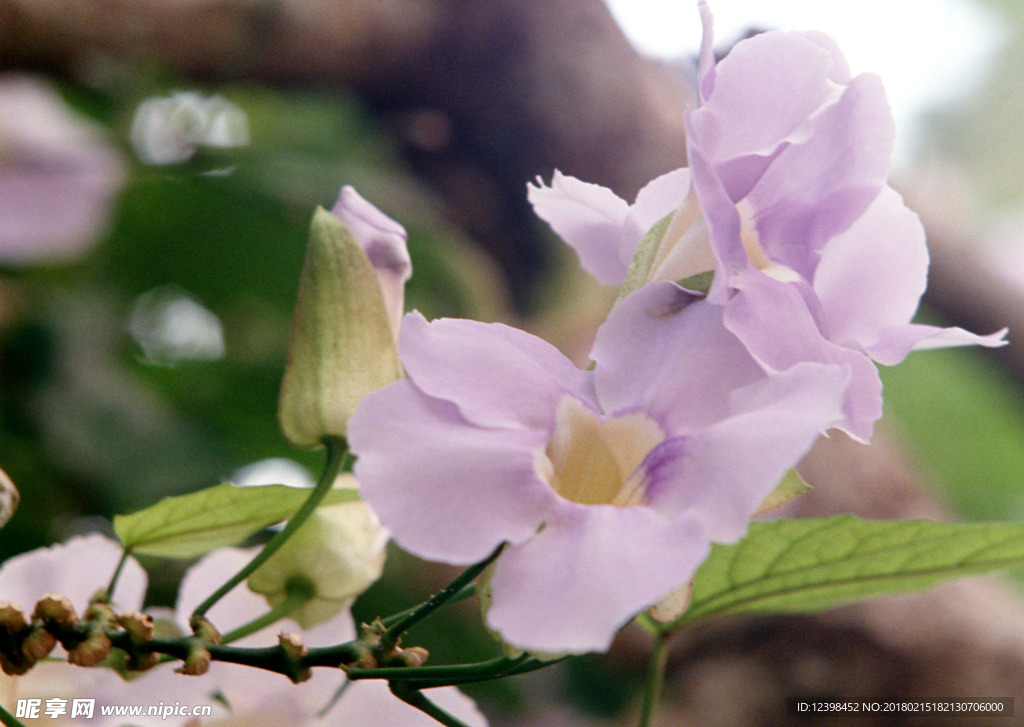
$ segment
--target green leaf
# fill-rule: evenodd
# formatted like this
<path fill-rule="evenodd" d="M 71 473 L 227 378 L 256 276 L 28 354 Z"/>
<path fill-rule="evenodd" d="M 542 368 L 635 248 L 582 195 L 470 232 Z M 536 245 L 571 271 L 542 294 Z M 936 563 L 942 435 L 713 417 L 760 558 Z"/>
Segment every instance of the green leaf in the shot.
<path fill-rule="evenodd" d="M 281 485 L 241 487 L 230 484 L 223 484 L 185 495 L 166 498 L 152 506 L 128 515 L 116 515 L 113 519 L 113 527 L 126 549 L 134 553 L 179 558 L 197 557 L 217 548 L 235 544 L 265 527 L 289 518 L 311 494 L 312 490 Z M 324 500 L 324 504 L 355 501 L 359 499 L 358 490 L 338 488 L 331 491 Z"/>
<path fill-rule="evenodd" d="M 855 600 L 925 588 L 944 580 L 1024 563 L 1024 523 L 947 523 L 928 521 L 869 521 L 846 515 L 821 519 L 783 519 L 752 524 L 746 536 L 736 544 L 713 546 L 711 553 L 696 575 L 690 605 L 681 618 L 662 628 L 673 629 L 699 619 L 737 613 L 812 612 Z"/>

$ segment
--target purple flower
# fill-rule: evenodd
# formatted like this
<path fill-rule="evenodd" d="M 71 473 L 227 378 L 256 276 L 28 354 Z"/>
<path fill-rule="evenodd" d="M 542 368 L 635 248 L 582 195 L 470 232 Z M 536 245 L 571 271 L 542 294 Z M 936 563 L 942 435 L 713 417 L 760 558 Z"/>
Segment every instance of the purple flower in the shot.
<path fill-rule="evenodd" d="M 833 40 L 816 33 L 768 32 L 738 43 L 717 66 L 712 55 L 711 15 L 704 2 L 699 3 L 704 26 L 698 104 L 686 117 L 689 168 L 655 180 L 659 194 L 644 191 L 633 209 L 606 190 L 556 175 L 551 187 L 529 189 L 536 211 L 578 252 L 585 267 L 604 283 L 625 282 L 628 262 L 615 268 L 590 262 L 610 259 L 613 246 L 619 260 L 633 258 L 647 270 L 631 286 L 652 280 L 682 280 L 714 270 L 708 300 L 726 308 L 724 321 L 767 372 L 782 371 L 802 360 L 846 365 L 852 373 L 840 428 L 866 442 L 881 411 L 881 382 L 872 360 L 888 365 L 898 363 L 913 349 L 961 345 L 1002 346 L 1005 330 L 983 338 L 959 329 L 911 324 L 926 284 L 928 257 L 923 226 L 887 183 L 894 131 L 890 110 L 880 80 L 872 74 L 853 76 Z M 643 235 L 632 227 L 668 217 L 649 251 L 636 248 Z M 612 210 L 603 226 L 585 224 L 598 218 L 601 204 Z"/>
<path fill-rule="evenodd" d="M 712 543 L 740 538 L 761 501 L 824 429 L 837 422 L 848 373 L 841 367 L 804 362 L 777 376 L 767 376 L 721 323 L 722 310 L 665 281 L 647 286 L 619 304 L 599 331 L 593 354 L 596 368 L 583 372 L 543 340 L 504 325 L 445 319 L 429 323 L 415 312 L 404 319 L 398 351 L 409 377 L 366 397 L 350 423 L 349 437 L 363 494 L 401 545 L 421 557 L 457 564 L 480 562 L 501 542 L 509 543 L 493 569 L 488 623 L 509 644 L 528 651 L 577 653 L 606 649 L 618 627 L 690 579 Z"/>

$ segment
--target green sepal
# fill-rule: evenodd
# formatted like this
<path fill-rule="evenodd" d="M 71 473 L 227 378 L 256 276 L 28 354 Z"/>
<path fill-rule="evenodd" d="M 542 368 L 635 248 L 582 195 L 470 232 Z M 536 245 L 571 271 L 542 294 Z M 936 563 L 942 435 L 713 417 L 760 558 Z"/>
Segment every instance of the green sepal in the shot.
<path fill-rule="evenodd" d="M 648 280 L 651 268 L 658 250 L 675 214 L 674 210 L 654 224 L 641 240 L 632 259 L 628 268 L 626 279 L 619 289 L 618 300 L 622 300 L 630 294 L 644 285 Z"/>

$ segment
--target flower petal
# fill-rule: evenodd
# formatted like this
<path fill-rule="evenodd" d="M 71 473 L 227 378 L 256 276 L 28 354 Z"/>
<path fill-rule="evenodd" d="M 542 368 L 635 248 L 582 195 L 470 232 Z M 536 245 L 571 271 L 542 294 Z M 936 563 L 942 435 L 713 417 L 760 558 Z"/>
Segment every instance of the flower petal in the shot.
<path fill-rule="evenodd" d="M 742 290 L 726 305 L 725 324 L 743 343 L 754 358 L 770 373 L 780 372 L 806 361 L 840 365 L 849 369 L 851 377 L 844 403 L 846 419 L 839 427 L 858 440 L 866 442 L 870 439 L 873 423 L 882 415 L 881 384 L 877 370 L 868 356 L 862 352 L 833 344 L 823 336 L 800 290 L 800 284 L 776 281 L 756 271 L 742 278 Z"/>
<path fill-rule="evenodd" d="M 737 44 L 715 68 L 714 89 L 703 105 L 692 112 L 690 138 L 693 144 L 700 147 L 726 183 L 731 198 L 736 201 L 744 197 L 776 152 L 787 143 L 801 143 L 811 136 L 813 125 L 812 118 L 821 106 L 837 95 L 838 88 L 828 77 L 833 61 L 830 53 L 809 40 L 790 33 L 770 32 L 761 34 Z M 744 174 L 724 174 L 724 165 L 744 160 Z"/>
<path fill-rule="evenodd" d="M 428 323 L 419 313 L 411 313 L 403 321 L 398 353 L 408 374 L 425 394 L 454 403 L 468 420 L 478 425 L 519 429 L 552 429 L 557 400 L 568 393 L 592 400 L 590 377 L 544 340 L 503 324 L 489 324 L 463 319 L 441 319 Z"/>
<path fill-rule="evenodd" d="M 768 377 L 735 392 L 733 398 L 733 415 L 701 432 L 667 441 L 654 451 L 642 467 L 649 468 L 647 493 L 652 507 L 671 514 L 688 513 L 699 519 L 709 539 L 716 542 L 731 542 L 741 536 L 761 503 L 782 477 L 808 450 L 820 433 L 843 420 L 841 404 L 850 375 L 844 367 L 803 362 L 785 372 Z"/>
<path fill-rule="evenodd" d="M 720 419 L 728 413 L 728 397 L 732 390 L 764 376 L 740 342 L 722 323 L 722 308 L 695 298 L 673 282 L 650 283 L 617 304 L 598 332 L 592 357 L 596 363 L 595 378 L 600 404 L 608 413 L 627 408 L 641 408 L 655 418 L 665 430 L 675 435 L 700 428 Z"/>
<path fill-rule="evenodd" d="M 545 186 L 539 178 L 536 186 L 528 184 L 528 198 L 538 216 L 547 222 L 558 236 L 575 250 L 580 259 L 582 267 L 600 282 L 607 285 L 620 285 L 626 277 L 628 262 L 621 259 L 620 248 L 623 226 L 629 211 L 629 204 L 609 189 L 562 174 L 555 170 L 550 187 Z"/>
<path fill-rule="evenodd" d="M 862 74 L 851 81 L 839 101 L 825 110 L 814 120 L 812 133 L 806 141 L 789 145 L 771 163 L 747 197 L 754 210 L 754 222 L 762 245 L 772 259 L 798 272 L 807 280 L 812 280 L 819 250 L 833 237 L 849 228 L 879 194 L 888 177 L 894 136 L 894 123 L 881 81 L 872 74 Z"/>
<path fill-rule="evenodd" d="M 467 421 L 451 403 L 429 397 L 405 379 L 367 397 L 350 423 L 349 436 L 353 451 L 359 455 L 354 469 L 364 496 L 403 547 L 424 558 L 462 564 L 481 560 L 503 541 L 518 542 L 533 535 L 542 522 L 556 496 L 534 471 L 534 450 L 543 445 L 548 435 L 544 432 L 479 427 Z"/>
<path fill-rule="evenodd" d="M 557 522 L 551 522 L 530 541 L 507 548 L 498 560 L 491 583 L 493 600 L 487 615 L 489 626 L 499 632 L 505 641 L 521 649 L 549 653 L 581 653 L 607 650 L 617 630 L 630 621 L 636 614 L 691 577 L 708 552 L 708 545 L 697 519 L 667 520 L 645 507 L 566 506 Z"/>
<path fill-rule="evenodd" d="M 814 290 L 821 304 L 825 330 L 829 339 L 838 344 L 865 349 L 873 345 L 888 327 L 907 325 L 913 316 L 926 286 L 928 259 L 924 230 L 917 216 L 904 205 L 899 194 L 886 186 L 861 218 L 848 230 L 832 239 L 824 248 L 813 281 Z"/>

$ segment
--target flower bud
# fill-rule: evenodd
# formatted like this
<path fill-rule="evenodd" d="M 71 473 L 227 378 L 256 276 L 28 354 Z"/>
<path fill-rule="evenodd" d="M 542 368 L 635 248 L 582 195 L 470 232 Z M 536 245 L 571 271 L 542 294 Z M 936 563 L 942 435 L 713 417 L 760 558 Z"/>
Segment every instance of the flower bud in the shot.
<path fill-rule="evenodd" d="M 18 606 L 9 602 L 0 602 L 0 628 L 12 635 L 21 631 L 25 630 L 29 627 L 29 623 L 23 610 Z"/>
<path fill-rule="evenodd" d="M 363 397 L 402 376 L 388 304 L 372 263 L 356 235 L 340 218 L 320 208 L 314 213 L 307 256 L 301 276 L 287 363 L 281 389 L 278 418 L 284 436 L 296 446 L 310 448 L 319 447 L 328 436 L 345 437 L 348 420 Z M 389 285 L 390 305 L 395 306 L 396 286 Z M 395 244 L 370 248 L 396 252 Z M 393 272 L 385 275 L 396 281 L 402 274 Z M 362 217 L 349 215 L 355 225 Z M 360 223 L 357 227 L 362 233 L 367 225 Z M 392 259 L 383 254 L 375 252 L 375 256 Z"/>
<path fill-rule="evenodd" d="M 21 644 L 21 649 L 24 656 L 32 663 L 36 662 L 48 656 L 56 645 L 57 641 L 55 636 L 51 634 L 40 624 L 36 624 L 31 629 Z"/>
<path fill-rule="evenodd" d="M 155 626 L 153 618 L 147 614 L 136 611 L 127 611 L 118 617 L 118 623 L 126 630 L 133 644 L 139 644 L 151 641 L 155 636 Z"/>
<path fill-rule="evenodd" d="M 16 510 L 20 500 L 20 494 L 8 475 L 2 470 L 0 470 L 0 527 L 3 527 L 10 519 Z"/>
<path fill-rule="evenodd" d="M 112 646 L 111 638 L 100 628 L 95 628 L 86 639 L 69 650 L 68 655 L 68 661 L 79 666 L 94 666 L 104 661 L 110 653 Z"/>
<path fill-rule="evenodd" d="M 381 526 L 375 514 L 364 502 L 357 501 L 319 507 L 310 517 L 276 553 L 251 575 L 248 582 L 250 589 L 265 596 L 272 607 L 289 597 L 289 586 L 299 583 L 311 589 L 312 597 L 290 615 L 304 628 L 325 622 L 349 606 L 355 598 L 379 577 L 382 571 L 388 534 Z M 334 485 L 355 483 L 351 475 L 342 474 Z"/>
<path fill-rule="evenodd" d="M 64 627 L 71 627 L 77 620 L 77 614 L 71 602 L 67 597 L 57 594 L 46 594 L 36 605 L 33 618 L 38 618 L 49 623 L 57 624 Z"/>

